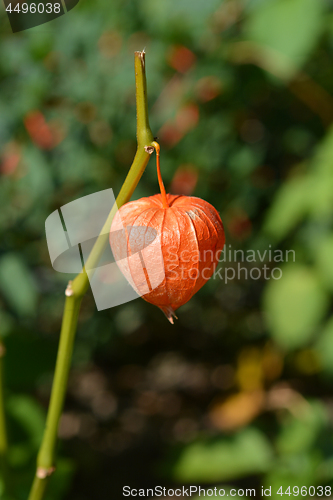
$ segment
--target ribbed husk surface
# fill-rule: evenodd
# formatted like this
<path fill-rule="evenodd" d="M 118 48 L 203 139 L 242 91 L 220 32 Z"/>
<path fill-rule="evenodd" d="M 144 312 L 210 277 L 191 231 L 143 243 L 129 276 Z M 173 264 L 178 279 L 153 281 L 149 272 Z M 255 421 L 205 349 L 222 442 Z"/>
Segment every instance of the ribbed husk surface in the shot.
<path fill-rule="evenodd" d="M 119 267 L 125 277 L 145 300 L 161 308 L 171 323 L 173 323 L 174 312 L 197 292 L 213 274 L 225 242 L 225 236 L 221 218 L 214 207 L 200 198 L 178 195 L 167 195 L 169 207 L 164 209 L 161 194 L 130 202 L 121 207 L 114 218 L 110 233 L 110 242 L 113 253 Z"/>

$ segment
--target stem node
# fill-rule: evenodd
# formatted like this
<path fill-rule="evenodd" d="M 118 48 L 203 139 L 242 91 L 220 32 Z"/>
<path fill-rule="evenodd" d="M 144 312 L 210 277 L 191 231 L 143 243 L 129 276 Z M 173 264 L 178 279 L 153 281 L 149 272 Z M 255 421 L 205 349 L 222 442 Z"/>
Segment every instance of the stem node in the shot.
<path fill-rule="evenodd" d="M 65 291 L 65 295 L 68 297 L 70 297 L 74 295 L 74 291 L 72 287 L 72 282 L 71 279 L 68 283 L 67 287 Z"/>
<path fill-rule="evenodd" d="M 144 148 L 147 153 L 151 155 L 154 151 L 154 146 L 145 146 Z"/>
<path fill-rule="evenodd" d="M 38 467 L 36 473 L 36 477 L 40 479 L 44 479 L 50 476 L 55 472 L 56 468 L 54 467 L 46 468 L 42 467 Z"/>

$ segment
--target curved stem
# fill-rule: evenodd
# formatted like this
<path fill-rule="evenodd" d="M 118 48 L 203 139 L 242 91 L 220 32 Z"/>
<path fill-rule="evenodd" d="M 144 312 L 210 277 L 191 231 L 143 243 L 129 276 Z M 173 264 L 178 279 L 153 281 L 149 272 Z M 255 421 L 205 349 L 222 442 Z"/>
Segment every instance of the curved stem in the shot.
<path fill-rule="evenodd" d="M 169 208 L 169 204 L 167 200 L 166 192 L 161 174 L 160 163 L 160 146 L 155 140 L 152 144 L 156 151 L 156 158 L 157 172 L 158 180 L 162 198 L 163 206 L 165 208 Z"/>
<path fill-rule="evenodd" d="M 28 500 L 42 500 L 49 479 L 55 469 L 55 448 L 59 421 L 62 411 L 66 392 L 75 336 L 82 297 L 87 291 L 89 284 L 87 273 L 83 271 L 73 281 L 69 283 L 65 293 L 66 298 L 54 378 L 44 434 L 37 460 L 37 470 Z M 154 149 L 153 144 L 153 135 L 150 129 L 148 115 L 147 94 L 145 68 L 145 52 L 135 52 L 136 107 L 137 111 L 137 134 L 138 148 L 131 167 L 113 207 L 101 231 L 85 264 L 86 269 L 95 269 L 108 241 L 109 233 L 113 218 L 118 209 L 130 199 L 148 163 L 150 156 Z"/>
<path fill-rule="evenodd" d="M 4 401 L 4 395 L 3 372 L 3 358 L 5 354 L 5 349 L 4 345 L 2 341 L 0 341 L 0 456 L 3 457 L 6 455 L 8 446 L 7 439 L 6 424 L 5 420 Z"/>
<path fill-rule="evenodd" d="M 73 295 L 66 298 L 59 345 L 54 378 L 53 383 L 53 389 L 51 395 L 43 440 L 37 459 L 38 466 L 36 475 L 42 479 L 52 474 L 54 467 L 54 456 L 58 425 L 62 410 L 67 386 L 68 375 L 70 366 L 78 318 L 81 302 L 81 298 Z"/>
<path fill-rule="evenodd" d="M 0 339 L 0 469 L 2 472 L 4 481 L 8 480 L 8 472 L 7 455 L 8 447 L 7 436 L 5 415 L 4 402 L 4 395 L 3 372 L 3 358 L 5 354 L 5 347 L 2 341 Z M 7 485 L 5 484 L 5 488 Z"/>
<path fill-rule="evenodd" d="M 41 500 L 44 498 L 44 494 L 46 490 L 47 484 L 48 483 L 47 479 L 42 479 L 40 478 L 36 475 L 33 482 L 30 492 L 29 499 L 37 500 Z"/>

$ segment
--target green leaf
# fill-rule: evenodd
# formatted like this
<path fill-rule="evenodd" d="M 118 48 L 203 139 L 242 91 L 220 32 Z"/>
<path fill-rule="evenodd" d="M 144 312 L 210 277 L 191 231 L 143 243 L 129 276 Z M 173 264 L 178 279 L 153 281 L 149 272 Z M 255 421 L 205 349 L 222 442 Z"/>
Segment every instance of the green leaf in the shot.
<path fill-rule="evenodd" d="M 282 267 L 283 276 L 278 280 L 271 280 L 266 287 L 264 294 L 264 310 L 267 316 L 267 322 L 273 337 L 283 348 L 292 349 L 305 345 L 310 340 L 327 310 L 328 304 L 328 298 L 315 274 L 308 267 L 293 264 Z"/>
<path fill-rule="evenodd" d="M 333 126 L 328 131 L 323 141 L 322 141 L 317 149 L 316 153 L 312 162 L 313 163 L 313 167 L 316 173 L 323 174 L 329 174 L 333 175 Z"/>
<path fill-rule="evenodd" d="M 329 217 L 333 212 L 333 175 L 325 173 L 317 173 L 309 176 L 309 185 L 311 185 L 311 192 L 309 198 L 309 213 L 312 218 L 319 218 L 319 219 L 328 215 Z"/>
<path fill-rule="evenodd" d="M 161 0 L 158 2 L 151 0 L 144 0 L 142 3 L 143 14 L 147 16 L 147 20 L 151 17 L 151 13 L 154 12 L 152 27 L 167 33 L 172 29 L 190 33 L 194 37 L 202 33 L 210 18 L 222 3 L 218 0 L 198 0 L 194 2 L 190 0 Z"/>
<path fill-rule="evenodd" d="M 280 188 L 276 197 L 273 202 L 272 206 L 269 210 L 264 223 L 264 231 L 275 238 L 276 241 L 283 239 L 302 219 L 308 211 L 309 204 L 309 200 L 311 196 L 311 185 L 307 177 L 297 177 L 289 180 Z"/>
<path fill-rule="evenodd" d="M 277 242 L 285 237 L 307 216 L 315 217 L 316 218 L 328 215 L 333 212 L 333 127 L 328 132 L 323 142 L 319 145 L 313 158 L 310 163 L 310 170 L 302 176 L 296 176 L 286 181 L 280 188 L 266 216 L 264 224 L 264 231 L 275 238 Z"/>
<path fill-rule="evenodd" d="M 273 49 L 278 55 L 282 56 L 286 59 L 286 63 L 290 62 L 290 76 L 302 66 L 310 54 L 317 42 L 322 31 L 323 9 L 323 4 L 321 0 L 273 0 L 259 5 L 251 13 L 245 25 L 245 35 L 249 40 L 257 43 L 265 48 Z M 270 64 L 274 64 L 273 60 Z"/>
<path fill-rule="evenodd" d="M 277 500 L 283 498 L 289 498 L 288 493 L 282 496 L 277 493 L 282 486 L 283 494 L 290 486 L 291 496 L 290 498 L 301 497 L 301 487 L 306 486 L 307 487 L 323 483 L 317 480 L 318 471 L 321 465 L 318 455 L 314 453 L 302 453 L 302 454 L 285 457 L 275 465 L 273 469 L 264 479 L 264 489 L 271 488 L 271 500 Z M 308 495 L 304 498 L 310 498 Z M 296 495 L 292 495 L 294 491 Z"/>
<path fill-rule="evenodd" d="M 45 418 L 44 413 L 39 405 L 30 397 L 22 395 L 17 395 L 10 398 L 7 405 L 9 414 L 21 425 L 29 437 L 29 441 L 37 448 L 40 444 L 44 430 Z"/>
<path fill-rule="evenodd" d="M 304 402 L 302 411 L 299 414 L 297 418 L 291 414 L 286 417 L 282 425 L 281 431 L 276 443 L 277 449 L 280 454 L 304 453 L 312 449 L 320 432 L 325 426 L 327 418 L 324 406 L 318 402 Z"/>
<path fill-rule="evenodd" d="M 0 287 L 1 291 L 15 311 L 21 315 L 30 315 L 34 313 L 37 302 L 37 292 L 35 283 L 29 270 L 23 261 L 18 255 L 11 253 L 2 257 L 0 261 Z"/>
<path fill-rule="evenodd" d="M 333 291 L 333 235 L 327 235 L 325 238 L 319 239 L 315 247 L 315 251 L 314 255 L 317 268 L 323 282 L 332 293 Z"/>
<path fill-rule="evenodd" d="M 333 374 L 333 315 L 323 329 L 322 333 L 318 341 L 315 346 L 320 358 L 321 363 L 326 370 L 331 374 Z"/>
<path fill-rule="evenodd" d="M 272 462 L 272 451 L 268 442 L 262 433 L 255 429 L 246 429 L 229 439 L 225 438 L 220 438 L 212 440 L 202 440 L 194 442 L 185 447 L 174 467 L 173 472 L 175 478 L 180 481 L 213 482 L 230 479 L 267 471 L 270 467 Z"/>

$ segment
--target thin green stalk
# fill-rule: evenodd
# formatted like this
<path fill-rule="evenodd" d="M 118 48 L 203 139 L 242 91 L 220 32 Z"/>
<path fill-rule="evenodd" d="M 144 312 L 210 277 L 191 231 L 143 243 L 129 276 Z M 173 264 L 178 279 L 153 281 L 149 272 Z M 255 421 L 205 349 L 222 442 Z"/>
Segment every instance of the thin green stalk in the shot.
<path fill-rule="evenodd" d="M 59 421 L 62 411 L 67 387 L 68 377 L 71 362 L 73 347 L 82 297 L 88 289 L 89 283 L 87 274 L 83 271 L 68 286 L 66 290 L 66 298 L 56 365 L 50 401 L 44 434 L 37 460 L 37 470 L 28 500 L 42 500 L 49 479 L 55 469 L 55 448 Z M 147 99 L 147 91 L 145 69 L 145 51 L 135 53 L 136 106 L 137 110 L 137 134 L 138 148 L 133 163 L 116 200 L 116 204 L 111 211 L 85 265 L 86 269 L 90 270 L 96 267 L 107 243 L 112 220 L 118 208 L 130 199 L 148 163 L 150 156 L 154 149 L 152 145 L 154 139 L 149 125 Z"/>
<path fill-rule="evenodd" d="M 7 439 L 6 424 L 5 420 L 4 401 L 4 395 L 3 372 L 3 358 L 5 354 L 5 349 L 4 344 L 0 340 L 0 456 L 5 458 L 7 451 L 8 446 Z"/>
<path fill-rule="evenodd" d="M 3 371 L 3 358 L 5 354 L 5 349 L 4 345 L 0 339 L 0 469 L 3 475 L 3 479 L 5 483 L 8 477 L 7 470 L 8 465 L 7 462 L 7 455 L 8 447 L 7 436 L 5 415 L 4 404 L 4 394 Z"/>

